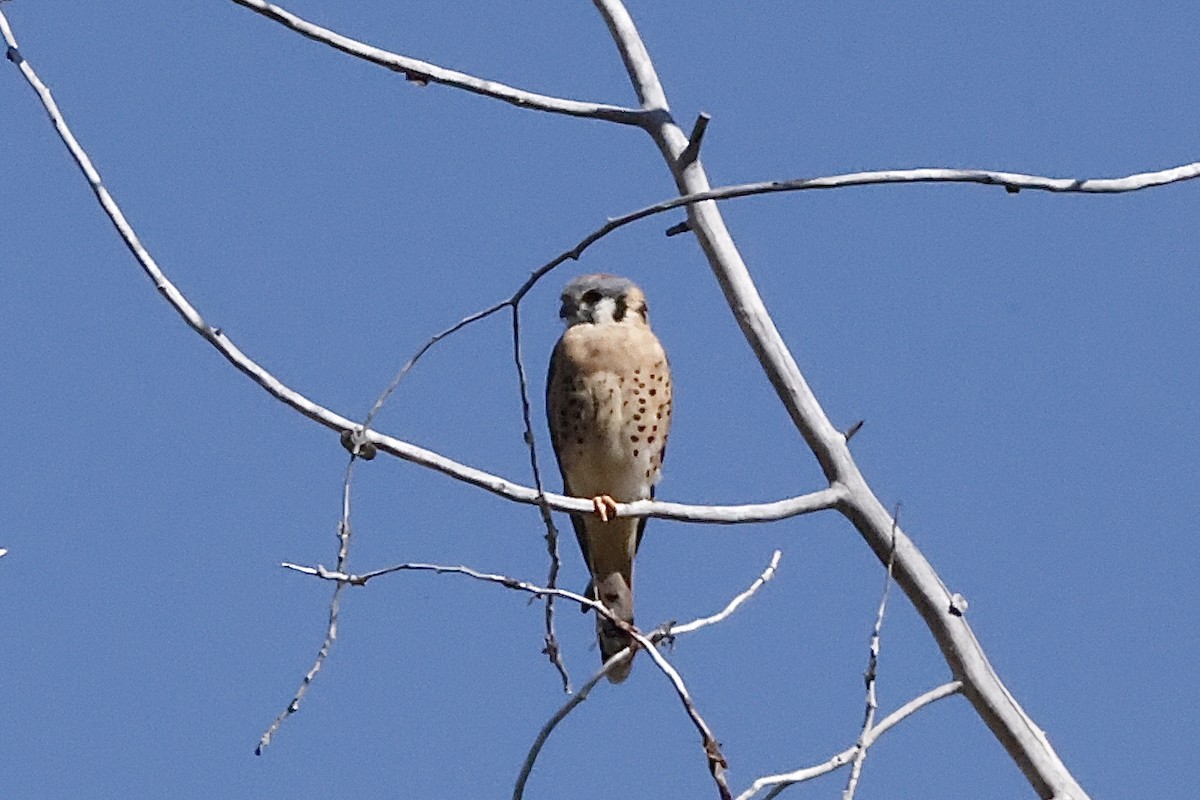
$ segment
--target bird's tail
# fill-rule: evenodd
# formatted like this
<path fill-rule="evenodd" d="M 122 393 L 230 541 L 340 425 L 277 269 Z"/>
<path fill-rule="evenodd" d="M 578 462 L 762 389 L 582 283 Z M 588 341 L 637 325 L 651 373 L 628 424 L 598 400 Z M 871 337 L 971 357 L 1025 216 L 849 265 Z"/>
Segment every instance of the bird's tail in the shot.
<path fill-rule="evenodd" d="M 632 588 L 621 573 L 617 572 L 604 576 L 594 576 L 593 581 L 594 596 L 620 619 L 629 624 L 633 624 L 633 601 Z M 597 613 L 596 620 L 597 634 L 602 662 L 606 662 L 617 653 L 633 644 L 633 638 L 612 621 Z M 632 656 L 623 663 L 610 670 L 607 676 L 612 683 L 622 683 L 629 675 L 632 665 Z"/>

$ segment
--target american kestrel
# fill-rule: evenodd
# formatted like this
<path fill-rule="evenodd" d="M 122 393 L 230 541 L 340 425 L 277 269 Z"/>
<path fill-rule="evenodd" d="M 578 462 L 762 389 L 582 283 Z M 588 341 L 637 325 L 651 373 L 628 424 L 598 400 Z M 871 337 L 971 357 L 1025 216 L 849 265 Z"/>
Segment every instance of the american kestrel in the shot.
<path fill-rule="evenodd" d="M 560 314 L 567 326 L 551 357 L 547 388 L 547 412 L 552 443 L 559 463 L 566 495 L 592 498 L 596 513 L 570 516 L 591 577 L 590 594 L 621 619 L 633 623 L 633 561 L 646 526 L 646 518 L 608 518 L 616 503 L 652 498 L 659 478 L 671 419 L 672 389 L 667 355 L 648 324 L 646 300 L 641 289 L 626 278 L 606 274 L 584 275 L 568 283 L 563 292 Z M 630 644 L 632 638 L 608 620 L 597 615 L 596 627 L 603 662 Z M 612 682 L 624 681 L 631 669 L 631 660 L 608 674 Z"/>

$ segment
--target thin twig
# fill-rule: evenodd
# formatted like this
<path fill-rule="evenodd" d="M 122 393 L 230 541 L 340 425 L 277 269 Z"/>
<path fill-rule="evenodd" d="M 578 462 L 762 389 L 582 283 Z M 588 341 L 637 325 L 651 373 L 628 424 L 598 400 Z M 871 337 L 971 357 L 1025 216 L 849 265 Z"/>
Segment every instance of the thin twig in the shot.
<path fill-rule="evenodd" d="M 774 576 L 781 558 L 781 551 L 775 550 L 766 569 L 747 589 L 732 599 L 730 603 L 721 611 L 713 615 L 697 619 L 683 625 L 671 626 L 667 634 L 671 637 L 688 633 L 701 628 L 721 622 L 727 618 L 752 596 L 767 582 L 771 580 Z"/>
<path fill-rule="evenodd" d="M 610 658 L 592 678 L 548 720 L 539 732 L 523 764 L 514 788 L 513 800 L 521 800 L 527 782 L 540 751 L 557 725 L 572 711 L 584 701 L 596 684 L 616 666 L 632 656 L 632 648 L 625 648 Z M 648 637 L 656 646 L 665 641 L 673 642 L 676 637 L 722 621 L 727 618 L 774 576 L 782 553 L 776 549 L 765 571 L 753 582 L 749 588 L 732 599 L 724 609 L 716 614 L 700 618 L 683 625 L 669 625 L 656 630 Z"/>
<path fill-rule="evenodd" d="M 509 305 L 510 301 L 506 300 L 467 316 L 456 323 L 437 333 L 419 347 L 412 357 L 403 366 L 376 400 L 363 422 L 363 428 L 368 429 L 378 413 L 406 376 L 427 351 L 443 339 L 476 322 L 488 317 Z"/>
<path fill-rule="evenodd" d="M 341 595 L 347 583 L 339 580 L 335 587 L 330 602 L 326 635 L 314 661 L 292 699 L 283 712 L 278 715 L 263 734 L 255 750 L 255 755 L 261 755 L 285 720 L 299 710 L 301 702 L 324 665 L 336 639 Z M 337 571 L 342 573 L 348 560 L 351 534 L 350 517 L 350 494 L 355 458 L 351 457 L 346 470 L 343 483 L 342 514 L 338 527 Z"/>
<path fill-rule="evenodd" d="M 331 599 L 326 637 L 311 667 L 304 677 L 300 686 L 288 706 L 280 713 L 263 734 L 255 750 L 256 755 L 261 755 L 285 720 L 299 710 L 300 703 L 323 666 L 337 634 L 337 622 L 340 609 L 340 597 L 345 587 L 345 583 L 337 583 Z"/>
<path fill-rule="evenodd" d="M 615 622 L 620 620 L 600 602 L 565 589 L 545 587 L 500 574 L 483 572 L 461 565 L 457 566 L 418 562 L 407 562 L 362 573 L 352 573 L 327 568 L 322 565 L 308 566 L 283 561 L 281 567 L 326 580 L 340 582 L 355 586 L 364 586 L 371 580 L 386 575 L 405 571 L 432 572 L 438 574 L 456 574 L 484 582 L 496 584 L 539 597 L 550 595 L 583 605 Z"/>
<path fill-rule="evenodd" d="M 787 787 L 834 771 L 850 763 L 858 751 L 861 744 L 857 742 L 824 762 L 813 766 L 787 773 L 767 776 L 756 779 L 750 787 L 739 795 L 735 800 L 748 800 L 765 788 L 775 787 L 765 798 L 772 798 Z M 869 731 L 862 743 L 869 747 L 881 736 L 897 724 L 926 706 L 938 700 L 959 693 L 962 689 L 962 681 L 951 681 L 922 694 L 895 710 Z"/>
<path fill-rule="evenodd" d="M 591 678 L 578 689 L 541 728 L 524 761 L 514 786 L 513 800 L 522 800 L 525 788 L 535 763 L 545 743 L 558 724 L 588 697 L 590 693 L 618 662 L 615 655 Z"/>
<path fill-rule="evenodd" d="M 718 741 L 705 720 L 700 714 L 681 676 L 654 645 L 641 633 L 632 631 L 633 638 L 646 650 L 648 655 L 671 682 L 685 710 L 701 737 L 701 744 L 705 754 L 709 771 L 718 788 L 719 796 L 724 800 L 733 800 L 725 775 L 728 763 L 722 752 Z"/>
<path fill-rule="evenodd" d="M 306 37 L 402 74 L 411 81 L 418 83 L 438 83 L 499 100 L 518 107 L 630 125 L 640 125 L 643 115 L 635 109 L 605 104 L 584 102 L 534 93 L 404 56 L 371 46 L 305 20 L 276 5 L 259 0 L 232 0 L 237 4 L 288 27 Z"/>
<path fill-rule="evenodd" d="M 866 695 L 864 717 L 857 745 L 857 750 L 843 795 L 843 800 L 853 800 L 869 747 L 866 743 L 866 739 L 873 726 L 878 706 L 876 692 L 878 665 L 881 643 L 881 632 L 887 603 L 892 583 L 894 563 L 894 540 L 895 526 L 898 519 L 900 504 L 897 503 L 893 513 L 893 546 L 887 562 L 883 588 L 870 640 L 868 666 L 864 673 Z"/>
<path fill-rule="evenodd" d="M 539 501 L 537 505 L 545 528 L 545 540 L 550 563 L 548 570 L 547 586 L 555 589 L 561 564 L 558 544 L 559 535 L 546 500 L 537 451 L 527 379 L 522 355 L 519 302 L 513 302 L 511 307 L 513 356 L 518 377 L 519 390 L 524 428 L 524 440 L 528 449 L 531 471 Z M 570 694 L 571 690 L 569 674 L 563 661 L 555 632 L 553 596 L 545 596 L 544 601 L 545 646 L 543 651 L 559 673 L 562 680 L 564 692 Z"/>

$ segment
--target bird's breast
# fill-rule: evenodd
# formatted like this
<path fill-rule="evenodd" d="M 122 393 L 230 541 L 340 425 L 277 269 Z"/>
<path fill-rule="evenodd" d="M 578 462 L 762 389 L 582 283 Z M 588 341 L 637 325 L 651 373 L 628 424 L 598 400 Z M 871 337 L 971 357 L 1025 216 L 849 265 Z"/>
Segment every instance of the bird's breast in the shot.
<path fill-rule="evenodd" d="M 580 325 L 568 330 L 560 342 L 548 399 L 551 422 L 560 463 L 574 493 L 585 496 L 606 494 L 623 501 L 647 498 L 660 473 L 661 459 L 670 418 L 670 376 L 665 355 L 655 336 L 646 327 Z"/>

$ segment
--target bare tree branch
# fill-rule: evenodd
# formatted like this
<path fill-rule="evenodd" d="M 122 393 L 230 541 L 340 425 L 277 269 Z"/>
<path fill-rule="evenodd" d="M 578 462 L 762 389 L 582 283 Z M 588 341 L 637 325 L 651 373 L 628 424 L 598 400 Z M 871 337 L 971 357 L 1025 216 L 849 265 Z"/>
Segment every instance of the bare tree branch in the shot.
<path fill-rule="evenodd" d="M 845 485 L 850 498 L 838 508 L 853 523 L 883 564 L 894 552 L 897 581 L 933 633 L 955 677 L 963 682 L 963 692 L 1042 798 L 1067 797 L 1083 800 L 1088 796 L 1063 763 L 1046 738 L 999 679 L 964 617 L 953 614 L 951 595 L 925 557 L 896 524 L 870 488 L 851 455 L 844 435 L 837 430 L 824 412 L 774 324 L 714 201 L 689 204 L 688 219 L 743 333 L 796 426 L 832 485 Z M 644 109 L 656 111 L 658 123 L 649 131 L 672 171 L 681 196 L 711 189 L 700 158 L 680 168 L 679 161 L 688 144 L 687 137 L 672 119 L 659 79 L 624 5 L 618 0 L 593 0 L 611 30 Z"/>
<path fill-rule="evenodd" d="M 580 688 L 579 692 L 566 702 L 547 722 L 539 732 L 523 764 L 514 788 L 513 800 L 521 800 L 529 777 L 540 751 L 557 725 L 572 711 L 585 700 L 597 683 L 615 667 L 632 656 L 632 648 L 626 648 L 609 659 L 596 674 Z M 747 590 L 738 595 L 721 611 L 716 614 L 698 619 L 683 625 L 672 625 L 652 632 L 648 638 L 656 645 L 664 641 L 673 641 L 675 637 L 717 623 L 726 619 L 773 577 L 781 556 L 780 551 L 776 550 L 764 572 L 755 580 Z"/>
<path fill-rule="evenodd" d="M 531 471 L 539 501 L 537 505 L 546 531 L 545 538 L 550 563 L 547 580 L 547 587 L 556 588 L 561 563 L 558 545 L 559 534 L 546 500 L 537 451 L 528 386 L 521 346 L 520 305 L 514 302 L 511 307 L 513 356 L 518 378 L 519 390 L 524 428 L 524 440 L 528 449 Z M 569 675 L 561 657 L 554 627 L 554 596 L 545 596 L 544 601 L 545 646 L 543 652 L 559 672 L 565 694 L 571 692 Z"/>
<path fill-rule="evenodd" d="M 876 691 L 882 627 L 891 586 L 894 566 L 894 548 L 888 560 L 883 589 L 870 639 L 868 665 L 864 675 L 866 690 L 865 712 L 856 753 L 843 795 L 843 800 L 853 800 L 861 772 L 869 747 L 865 741 L 873 726 L 878 706 Z M 893 520 L 898 519 L 899 505 L 898 503 L 893 515 Z"/>
<path fill-rule="evenodd" d="M 667 638 L 692 632 L 700 628 L 719 623 L 733 614 L 740 606 L 754 595 L 765 583 L 770 581 L 774 576 L 781 558 L 781 551 L 775 550 L 766 569 L 745 591 L 734 597 L 724 609 L 713 615 L 697 619 L 682 625 L 671 625 L 666 633 Z"/>
<path fill-rule="evenodd" d="M 325 638 L 312 665 L 304 677 L 300 686 L 287 706 L 273 721 L 261 737 L 255 751 L 255 755 L 261 755 L 285 720 L 299 710 L 301 702 L 324 665 L 336 639 L 341 595 L 346 586 L 346 582 L 338 582 L 331 597 Z M 338 528 L 337 571 L 342 571 L 346 567 L 351 536 L 350 515 L 350 493 L 355 461 L 353 455 L 348 464 L 343 483 L 342 513 Z"/>
<path fill-rule="evenodd" d="M 411 81 L 419 83 L 438 83 L 499 100 L 519 107 L 628 125 L 642 125 L 642 114 L 636 110 L 612 105 L 584 102 L 530 92 L 373 47 L 305 20 L 276 5 L 259 0 L 232 0 L 237 4 L 288 27 L 306 37 L 325 44 L 346 53 L 403 74 Z"/>
<path fill-rule="evenodd" d="M 686 193 L 611 219 L 588 244 L 622 226 L 677 208 L 709 200 L 728 200 L 768 194 L 877 185 L 914 185 L 924 183 L 967 183 L 1002 186 L 1012 195 L 1026 189 L 1063 193 L 1107 194 L 1126 193 L 1200 178 L 1200 162 L 1193 162 L 1159 171 L 1139 173 L 1117 178 L 1060 178 L 982 169 L 919 168 L 903 170 L 884 170 L 847 173 L 816 177 L 754 182 L 724 186 Z M 668 229 L 668 235 L 690 231 L 690 223 Z M 680 161 L 688 161 L 681 152 Z"/>
<path fill-rule="evenodd" d="M 614 656 L 594 675 L 574 693 L 541 728 L 524 761 L 515 783 L 512 796 L 513 800 L 522 800 L 526 786 L 534 765 L 543 747 L 551 734 L 562 720 L 587 699 L 590 693 L 612 668 L 625 660 L 630 652 L 628 648 Z"/>
<path fill-rule="evenodd" d="M 539 277 L 621 225 L 675 207 L 688 206 L 688 227 L 695 233 L 743 331 L 801 435 L 812 450 L 831 485 L 828 489 L 766 506 L 702 507 L 642 501 L 619 508 L 619 515 L 648 515 L 708 522 L 741 522 L 780 518 L 836 506 L 855 525 L 882 562 L 893 550 L 889 533 L 894 530 L 895 577 L 930 628 L 964 693 L 1042 797 L 1087 798 L 1044 736 L 1000 681 L 962 614 L 963 604 L 954 598 L 910 539 L 901 531 L 868 486 L 846 446 L 846 437 L 834 428 L 811 391 L 766 310 L 713 200 L 754 194 L 879 183 L 961 181 L 1063 192 L 1123 192 L 1198 177 L 1200 163 L 1115 179 L 1077 180 L 972 170 L 913 170 L 864 173 L 711 189 L 698 154 L 687 154 L 688 138 L 672 120 L 665 94 L 634 25 L 620 0 L 594 0 L 613 35 L 641 103 L 641 110 L 582 103 L 534 94 L 392 54 L 346 39 L 257 0 L 234 1 L 335 47 L 421 80 L 437 81 L 522 106 L 640 126 L 650 133 L 672 170 L 681 197 L 609 223 L 530 277 L 517 300 Z M 0 10 L 0 29 L 8 45 L 7 55 L 38 94 L 59 133 L 121 237 L 158 290 L 184 320 L 238 368 L 275 397 L 323 425 L 347 434 L 362 427 L 295 392 L 241 352 L 220 329 L 210 325 L 165 276 L 140 242 L 85 153 L 70 132 L 49 91 L 21 55 L 7 20 Z M 364 433 L 369 442 L 397 456 L 518 501 L 569 511 L 587 511 L 588 501 L 537 492 L 374 431 Z"/>
<path fill-rule="evenodd" d="M 711 730 L 699 712 L 681 676 L 657 649 L 651 639 L 614 614 L 600 602 L 560 588 L 543 587 L 498 574 L 481 572 L 467 567 L 419 563 L 405 563 L 356 575 L 337 570 L 330 570 L 320 565 L 312 567 L 285 562 L 282 567 L 345 585 L 364 585 L 373 578 L 401 571 L 427 571 L 442 574 L 458 574 L 531 594 L 536 597 L 554 596 L 569 600 L 594 611 L 628 632 L 671 682 L 689 718 L 700 733 L 710 772 L 718 787 L 722 800 L 732 800 L 724 775 L 727 763 Z M 605 663 L 605 670 L 610 669 L 632 653 L 622 651 Z"/>
<path fill-rule="evenodd" d="M 884 170 L 837 174 L 828 176 L 757 182 L 725 186 L 687 194 L 642 210 L 652 213 L 705 200 L 720 200 L 775 193 L 822 189 L 832 189 L 874 185 L 931 183 L 971 183 L 1001 186 L 1014 195 L 1024 189 L 1063 193 L 1113 194 L 1130 192 L 1200 178 L 1200 161 L 1158 171 L 1134 174 L 1117 178 L 1058 178 L 1018 173 L 979 169 L 920 168 L 900 170 Z"/>
<path fill-rule="evenodd" d="M 313 401 L 288 386 L 238 348 L 219 327 L 211 326 L 171 281 L 148 252 L 106 187 L 86 152 L 77 142 L 50 92 L 21 54 L 5 15 L 0 10 L 0 30 L 8 45 L 8 56 L 19 68 L 42 102 L 58 132 L 119 235 L 158 290 L 179 316 L 234 366 L 277 399 L 316 422 L 342 433 L 362 432 L 361 425 Z M 842 500 L 842 491 L 836 487 L 772 503 L 724 506 L 697 506 L 649 500 L 617 505 L 616 516 L 650 516 L 676 520 L 724 524 L 772 521 L 832 508 Z M 364 438 L 380 450 L 515 501 L 533 505 L 543 502 L 539 492 L 390 436 L 371 430 L 364 432 Z M 556 511 L 588 512 L 593 509 L 591 501 L 545 492 L 545 502 Z M 535 273 L 512 299 L 471 317 L 439 335 L 435 340 L 523 297 L 545 270 Z"/>
<path fill-rule="evenodd" d="M 709 771 L 718 787 L 719 795 L 723 800 L 733 800 L 725 775 L 728 764 L 712 731 L 698 711 L 692 698 L 681 676 L 652 643 L 641 633 L 633 631 L 634 639 L 646 649 L 649 656 L 670 680 L 688 715 L 699 733 L 708 764 Z"/>
<path fill-rule="evenodd" d="M 750 788 L 738 795 L 737 800 L 748 800 L 765 788 L 775 787 L 765 798 L 772 798 L 788 786 L 815 778 L 841 768 L 852 761 L 861 747 L 868 748 L 891 728 L 917 711 L 938 700 L 960 692 L 962 688 L 961 681 L 952 681 L 935 688 L 913 699 L 890 714 L 856 743 L 820 764 L 788 773 L 766 776 L 756 779 Z"/>

